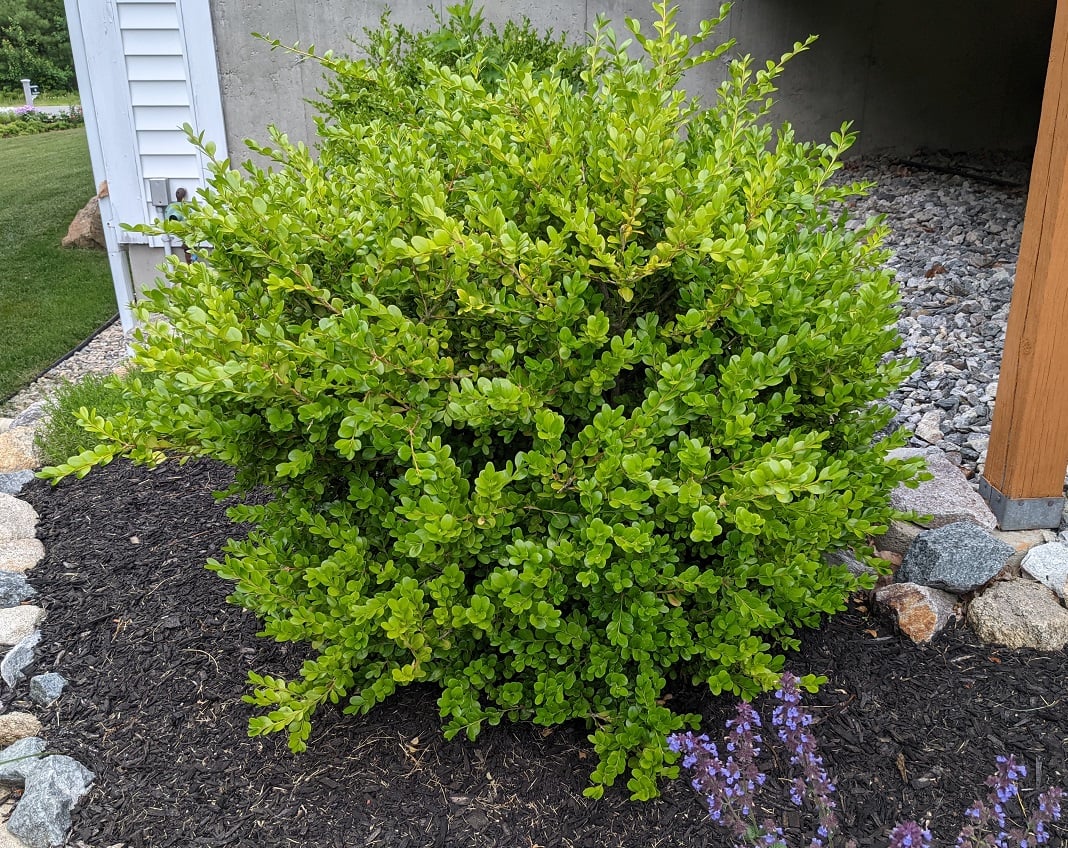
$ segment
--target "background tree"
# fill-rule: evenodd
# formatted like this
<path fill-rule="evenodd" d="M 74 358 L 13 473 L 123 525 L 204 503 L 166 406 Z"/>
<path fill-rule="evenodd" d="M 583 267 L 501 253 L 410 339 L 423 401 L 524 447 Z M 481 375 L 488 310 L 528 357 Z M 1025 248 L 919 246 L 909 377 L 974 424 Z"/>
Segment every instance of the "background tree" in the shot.
<path fill-rule="evenodd" d="M 44 90 L 74 90 L 76 86 L 70 42 L 62 0 L 0 0 L 0 91 L 21 91 L 21 78 L 29 78 Z"/>

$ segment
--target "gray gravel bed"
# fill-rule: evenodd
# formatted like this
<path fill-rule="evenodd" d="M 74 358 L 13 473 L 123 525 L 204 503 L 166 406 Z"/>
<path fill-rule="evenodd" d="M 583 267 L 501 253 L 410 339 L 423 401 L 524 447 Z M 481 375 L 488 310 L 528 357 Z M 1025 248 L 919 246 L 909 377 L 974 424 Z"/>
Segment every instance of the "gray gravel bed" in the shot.
<path fill-rule="evenodd" d="M 905 166 L 892 159 L 869 158 L 848 164 L 844 176 L 878 183 L 871 193 L 853 204 L 858 215 L 884 214 L 891 233 L 887 242 L 901 292 L 902 353 L 920 359 L 921 367 L 887 400 L 896 411 L 896 423 L 922 435 L 913 438 L 914 445 L 937 444 L 972 477 L 985 457 L 1024 214 L 1029 159 L 1002 156 L 942 158 L 935 161 L 1014 182 L 1016 186 L 995 185 L 976 179 Z"/>

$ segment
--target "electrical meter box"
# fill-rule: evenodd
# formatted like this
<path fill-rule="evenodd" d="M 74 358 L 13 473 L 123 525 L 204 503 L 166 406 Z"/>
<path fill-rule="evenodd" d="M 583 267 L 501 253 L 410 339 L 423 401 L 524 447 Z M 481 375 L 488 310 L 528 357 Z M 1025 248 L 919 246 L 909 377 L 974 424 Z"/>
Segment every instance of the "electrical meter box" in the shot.
<path fill-rule="evenodd" d="M 167 179 L 149 179 L 148 181 L 151 204 L 158 207 L 166 207 L 170 202 Z"/>

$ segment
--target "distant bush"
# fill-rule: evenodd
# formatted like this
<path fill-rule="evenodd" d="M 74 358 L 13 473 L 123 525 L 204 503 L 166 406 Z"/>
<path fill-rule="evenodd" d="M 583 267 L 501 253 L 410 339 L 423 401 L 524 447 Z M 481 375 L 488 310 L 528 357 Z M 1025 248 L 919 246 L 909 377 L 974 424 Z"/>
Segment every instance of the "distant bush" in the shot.
<path fill-rule="evenodd" d="M 417 62 L 384 31 L 370 59 L 319 58 L 331 74 L 319 157 L 276 132 L 258 151 L 274 160 L 271 170 L 215 162 L 210 186 L 166 232 L 189 244 L 213 244 L 210 263 L 169 263 L 170 285 L 148 293 L 130 388 L 144 403 L 139 412 L 85 420 L 104 444 L 47 472 L 78 475 L 121 454 L 152 464 L 173 453 L 214 457 L 237 467 L 239 484 L 273 491 L 271 502 L 230 511 L 255 529 L 210 567 L 236 584 L 233 599 L 261 615 L 269 637 L 310 642 L 316 654 L 290 682 L 254 673 L 252 733 L 286 730 L 293 750 L 305 748 L 314 711 L 327 701 L 363 713 L 415 680 L 435 683 L 448 737 L 513 718 L 550 726 L 576 717 L 588 723 L 598 756 L 591 796 L 629 770 L 633 796 L 656 795 L 656 777 L 678 773 L 664 737 L 698 720 L 671 710 L 664 691 L 672 677 L 747 696 L 778 685 L 783 649 L 798 647 L 797 631 L 838 610 L 863 580 L 823 560 L 826 552 L 863 543 L 890 521 L 889 490 L 913 474 L 916 464 L 886 459 L 902 437 L 877 438 L 892 413 L 878 403 L 912 367 L 893 359 L 897 298 L 876 220 L 848 227 L 842 202 L 863 189 L 831 180 L 853 138 L 844 129 L 827 144 L 799 143 L 788 125 L 775 132 L 766 122 L 776 78 L 805 44 L 755 72 L 749 59 L 734 60 L 714 103 L 707 110 L 678 88 L 685 71 L 723 55 L 731 44 L 697 53 L 722 17 L 686 37 L 675 31 L 674 9 L 661 2 L 653 37 L 631 27 L 647 58 L 634 61 L 599 20 L 576 84 L 568 48 L 544 42 L 552 61 L 512 63 L 477 33 L 441 63 L 432 51 Z"/>
<path fill-rule="evenodd" d="M 12 111 L 0 110 L 0 138 L 29 135 L 58 130 L 74 128 L 85 124 L 81 107 L 73 107 L 65 112 L 58 114 L 44 113 L 25 106 Z"/>

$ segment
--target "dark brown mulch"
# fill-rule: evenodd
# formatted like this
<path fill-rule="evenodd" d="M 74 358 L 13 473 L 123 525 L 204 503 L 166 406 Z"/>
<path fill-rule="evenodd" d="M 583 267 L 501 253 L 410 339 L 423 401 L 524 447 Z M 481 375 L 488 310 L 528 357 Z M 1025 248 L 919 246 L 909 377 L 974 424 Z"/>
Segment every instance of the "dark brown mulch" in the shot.
<path fill-rule="evenodd" d="M 245 728 L 252 708 L 241 702 L 248 669 L 280 673 L 300 662 L 302 649 L 258 639 L 254 617 L 225 603 L 228 585 L 201 567 L 233 530 L 210 493 L 229 482 L 226 469 L 204 462 L 147 471 L 119 463 L 54 488 L 36 481 L 21 495 L 37 507 L 47 558 L 31 573 L 48 613 L 37 671 L 59 670 L 72 682 L 59 704 L 42 715 L 53 747 L 86 763 L 98 776 L 92 791 L 75 812 L 73 838 L 91 846 L 270 846 L 506 846 L 518 848 L 726 845 L 710 825 L 697 798 L 682 780 L 668 786 L 656 802 L 631 803 L 621 788 L 595 803 L 581 796 L 594 756 L 578 725 L 549 730 L 522 724 L 487 729 L 476 742 L 442 740 L 432 688 L 410 688 L 364 718 L 326 711 L 317 717 L 309 753 L 293 756 L 281 737 L 248 739 Z M 795 672 L 826 674 L 830 682 L 807 701 L 819 719 L 817 732 L 838 789 L 845 833 L 865 845 L 885 845 L 886 831 L 902 816 L 928 822 L 945 844 L 956 835 L 964 808 L 979 794 L 998 754 L 1013 753 L 1032 769 L 1022 800 L 1033 803 L 1036 770 L 1042 783 L 1067 784 L 1068 710 L 1066 657 L 980 646 L 964 629 L 951 630 L 930 647 L 919 648 L 894 636 L 886 623 L 858 605 L 805 636 L 803 651 L 788 662 Z M 683 689 L 675 697 L 699 705 L 711 734 L 718 737 L 731 703 Z M 1051 844 L 1064 846 L 1068 832 L 1060 827 Z"/>

